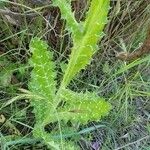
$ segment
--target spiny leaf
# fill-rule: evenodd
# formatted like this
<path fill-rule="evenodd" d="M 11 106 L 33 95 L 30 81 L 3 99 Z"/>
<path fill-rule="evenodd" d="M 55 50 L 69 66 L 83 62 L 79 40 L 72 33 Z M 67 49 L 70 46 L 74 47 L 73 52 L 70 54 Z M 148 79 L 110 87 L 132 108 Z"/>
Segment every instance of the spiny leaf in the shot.
<path fill-rule="evenodd" d="M 91 6 L 88 13 L 87 18 L 83 24 L 83 28 L 84 32 L 78 38 L 74 38 L 73 41 L 74 41 L 74 45 L 72 49 L 72 53 L 71 54 L 69 63 L 63 79 L 62 85 L 60 86 L 65 87 L 66 87 L 73 78 L 80 70 L 85 68 L 86 65 L 90 63 L 91 58 L 96 51 L 98 50 L 97 45 L 97 41 L 101 38 L 102 34 L 102 31 L 106 22 L 107 15 L 109 6 L 109 0 L 92 0 L 91 5 Z"/>
<path fill-rule="evenodd" d="M 33 38 L 30 44 L 30 49 L 32 53 L 32 56 L 30 60 L 30 64 L 34 67 L 33 68 L 31 75 L 31 80 L 29 84 L 30 89 L 34 92 L 39 94 L 47 98 L 51 99 L 54 97 L 56 90 L 55 84 L 56 86 L 55 80 L 55 76 L 56 76 L 54 68 L 55 66 L 53 61 L 52 60 L 52 52 L 47 51 L 48 45 L 43 41 L 37 38 Z"/>
<path fill-rule="evenodd" d="M 80 34 L 82 29 L 80 24 L 77 22 L 71 9 L 71 0 L 53 0 L 53 1 L 52 5 L 58 7 L 59 7 L 60 11 L 61 11 L 61 15 L 62 19 L 66 20 L 66 29 L 71 32 L 74 38 L 76 37 L 77 38 Z"/>
<path fill-rule="evenodd" d="M 54 63 L 52 60 L 52 53 L 47 51 L 48 45 L 44 42 L 38 38 L 33 38 L 30 44 L 30 51 L 32 52 L 32 56 L 30 60 L 30 63 L 33 68 L 32 72 L 31 73 L 31 79 L 29 83 L 29 89 L 34 93 L 44 98 L 43 100 L 39 99 L 35 99 L 31 100 L 32 107 L 33 105 L 34 107 L 34 114 L 35 112 L 37 122 L 43 123 L 43 121 L 45 117 L 45 115 L 49 114 L 52 107 L 52 105 L 51 104 L 55 95 L 56 90 L 55 75 L 54 67 L 55 67 Z"/>
<path fill-rule="evenodd" d="M 73 122 L 80 122 L 81 124 L 85 124 L 89 121 L 99 121 L 99 119 L 103 116 L 107 115 L 111 108 L 111 105 L 102 98 L 98 96 L 94 93 L 87 92 L 85 93 L 77 93 L 70 90 L 64 89 L 61 94 L 60 96 L 63 101 L 65 101 L 64 106 L 58 110 L 58 117 L 63 120 L 67 121 L 70 120 Z"/>
<path fill-rule="evenodd" d="M 46 43 L 37 38 L 33 39 L 30 45 L 30 49 L 32 53 L 32 56 L 30 60 L 30 64 L 32 65 L 33 69 L 31 73 L 31 79 L 29 85 L 29 89 L 35 94 L 40 95 L 41 99 L 35 98 L 31 100 L 31 104 L 34 108 L 34 111 L 36 119 L 36 123 L 34 129 L 34 136 L 38 137 L 42 137 L 47 144 L 49 141 L 49 136 L 47 132 L 46 133 L 44 128 L 46 124 L 61 120 L 75 122 L 79 122 L 83 125 L 89 121 L 97 121 L 103 116 L 107 115 L 107 114 L 111 108 L 110 104 L 103 99 L 99 97 L 94 93 L 88 93 L 90 92 L 82 93 L 76 93 L 65 88 L 77 73 L 82 69 L 84 69 L 87 64 L 90 63 L 91 58 L 97 49 L 97 42 L 102 34 L 103 27 L 106 21 L 108 10 L 109 0 L 91 0 L 91 6 L 88 12 L 87 19 L 82 23 L 77 23 L 71 10 L 71 0 L 53 0 L 53 6 L 58 6 L 62 14 L 62 18 L 66 20 L 66 26 L 69 31 L 71 31 L 73 39 L 73 46 L 72 51 L 68 65 L 62 82 L 56 94 L 55 72 L 54 68 L 56 67 L 52 61 L 52 53 L 48 52 Z M 50 145 L 54 145 L 53 142 L 49 142 Z M 93 29 L 93 23 L 96 24 Z M 61 102 L 63 102 L 60 107 Z M 100 17 L 98 18 L 98 14 Z"/>
<path fill-rule="evenodd" d="M 96 40 L 100 38 L 100 35 L 104 27 L 104 26 L 107 22 L 107 15 L 108 13 L 110 0 L 92 0 L 91 3 L 90 7 L 88 12 L 84 23 L 83 24 L 84 30 L 84 34 L 87 35 L 88 33 L 89 38 L 94 40 L 92 41 L 95 43 L 94 39 L 95 40 Z M 94 28 L 93 26 L 94 23 Z M 92 36 L 91 38 L 89 37 Z"/>

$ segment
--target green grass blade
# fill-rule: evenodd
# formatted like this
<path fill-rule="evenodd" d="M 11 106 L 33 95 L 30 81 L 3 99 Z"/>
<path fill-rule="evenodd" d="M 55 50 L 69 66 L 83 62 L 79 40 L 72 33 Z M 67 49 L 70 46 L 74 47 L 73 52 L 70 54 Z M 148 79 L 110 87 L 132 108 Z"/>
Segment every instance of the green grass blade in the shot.
<path fill-rule="evenodd" d="M 148 54 L 148 56 L 142 59 L 140 59 L 140 58 L 130 63 L 129 64 L 122 67 L 112 76 L 115 76 L 126 71 L 127 71 L 132 68 L 138 65 L 150 60 L 150 56 Z"/>

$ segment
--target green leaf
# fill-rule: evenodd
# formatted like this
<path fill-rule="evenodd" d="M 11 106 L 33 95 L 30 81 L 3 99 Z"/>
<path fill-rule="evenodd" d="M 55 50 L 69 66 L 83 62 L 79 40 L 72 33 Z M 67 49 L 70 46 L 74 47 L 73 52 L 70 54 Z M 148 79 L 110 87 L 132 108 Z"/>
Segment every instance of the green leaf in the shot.
<path fill-rule="evenodd" d="M 73 13 L 72 14 L 71 5 L 71 0 L 53 0 L 53 1 L 52 5 L 56 7 L 60 7 L 59 8 L 61 12 L 61 15 L 62 19 L 66 20 L 66 29 L 71 32 L 74 38 L 76 37 L 76 38 L 80 35 L 82 27 L 81 29 L 81 26 L 76 20 Z"/>
<path fill-rule="evenodd" d="M 55 96 L 56 88 L 55 76 L 56 76 L 54 68 L 55 68 L 55 65 L 53 61 L 52 60 L 52 52 L 47 51 L 48 45 L 44 42 L 38 38 L 33 38 L 30 44 L 30 51 L 32 52 L 32 56 L 30 60 L 30 64 L 33 68 L 32 72 L 31 73 L 31 79 L 28 85 L 30 90 L 31 91 L 35 94 L 39 95 L 40 96 L 44 98 L 42 99 L 35 99 L 31 100 L 31 103 L 34 108 L 34 112 L 36 117 L 37 122 L 40 124 L 46 124 L 44 123 L 49 121 L 45 120 L 47 114 L 51 113 L 52 108 L 52 104 L 54 96 Z"/>
<path fill-rule="evenodd" d="M 108 13 L 110 0 L 92 0 L 91 3 L 89 10 L 87 14 L 86 19 L 83 25 L 84 29 L 85 35 L 87 35 L 90 40 L 89 42 L 91 42 L 92 39 L 95 45 L 95 41 L 97 41 L 100 37 L 100 36 L 105 24 L 107 23 L 107 15 Z M 93 25 L 94 23 L 94 27 Z"/>
<path fill-rule="evenodd" d="M 80 122 L 81 124 L 85 124 L 89 121 L 99 121 L 102 116 L 106 116 L 110 110 L 111 109 L 111 105 L 102 98 L 98 96 L 94 93 L 87 92 L 85 93 L 77 93 L 66 89 L 62 91 L 61 96 L 60 96 L 63 101 L 65 101 L 64 106 L 60 109 L 58 111 L 58 117 L 66 121 L 70 120 L 73 122 Z"/>
<path fill-rule="evenodd" d="M 50 146 L 57 149 L 60 147 L 51 142 L 49 135 L 45 130 L 45 125 L 59 121 L 63 120 L 66 124 L 69 120 L 74 123 L 79 122 L 82 124 L 85 124 L 89 121 L 99 121 L 100 118 L 107 115 L 111 108 L 111 105 L 102 98 L 96 95 L 96 93 L 84 92 L 86 93 L 77 93 L 70 90 L 65 89 L 70 82 L 74 77 L 81 69 L 85 69 L 85 66 L 90 63 L 90 61 L 93 55 L 97 50 L 97 41 L 101 38 L 103 29 L 106 22 L 107 14 L 108 12 L 109 0 L 92 0 L 91 5 L 88 12 L 87 17 L 84 22 L 80 23 L 77 22 L 71 9 L 71 0 L 53 0 L 53 6 L 58 6 L 60 9 L 62 18 L 66 20 L 66 25 L 67 29 L 72 33 L 73 42 L 73 46 L 69 61 L 61 84 L 56 93 L 56 83 L 55 81 L 56 71 L 54 70 L 55 66 L 54 62 L 52 60 L 52 53 L 47 51 L 48 45 L 44 42 L 37 38 L 32 39 L 30 45 L 30 49 L 32 56 L 30 60 L 30 64 L 33 68 L 31 75 L 31 79 L 29 83 L 29 88 L 33 93 L 34 95 L 38 95 L 39 98 L 34 97 L 31 101 L 31 105 L 34 107 L 34 111 L 36 120 L 33 133 L 35 137 L 42 137 L 45 142 Z M 74 149 L 74 146 L 71 145 L 71 148 Z M 94 23 L 94 28 L 92 27 Z"/>
<path fill-rule="evenodd" d="M 87 17 L 84 23 L 83 24 L 83 30 L 84 32 L 76 38 L 76 37 L 73 39 L 74 43 L 73 42 L 74 45 L 72 49 L 72 54 L 71 52 L 69 63 L 66 71 L 61 85 L 62 87 L 66 87 L 76 74 L 82 69 L 84 69 L 87 64 L 89 64 L 94 53 L 98 50 L 97 45 L 98 39 L 99 41 L 103 34 L 102 32 L 104 27 L 104 26 L 106 23 L 107 15 L 109 8 L 109 0 L 92 0 L 90 9 L 89 9 Z"/>
<path fill-rule="evenodd" d="M 30 63 L 32 67 L 33 65 L 33 69 L 31 73 L 31 79 L 29 85 L 30 90 L 35 93 L 37 93 L 40 95 L 41 95 L 46 98 L 49 98 L 49 100 L 52 100 L 55 95 L 56 89 L 56 85 L 55 78 L 56 74 L 54 69 L 55 67 L 55 65 L 53 61 L 52 60 L 52 52 L 48 51 L 47 52 L 48 45 L 43 41 L 37 38 L 33 38 L 30 44 L 30 51 L 32 52 L 32 56 L 30 60 Z"/>

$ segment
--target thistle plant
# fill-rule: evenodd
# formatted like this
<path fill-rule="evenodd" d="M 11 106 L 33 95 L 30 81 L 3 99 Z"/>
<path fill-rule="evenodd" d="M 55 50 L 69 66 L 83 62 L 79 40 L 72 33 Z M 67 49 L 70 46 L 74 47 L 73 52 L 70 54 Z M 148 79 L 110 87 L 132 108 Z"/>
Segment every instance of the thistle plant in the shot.
<path fill-rule="evenodd" d="M 109 7 L 109 0 L 92 0 L 91 4 L 86 16 L 85 21 L 81 22 L 77 22 L 71 9 L 71 0 L 52 0 L 52 6 L 59 8 L 61 13 L 62 19 L 66 20 L 66 28 L 71 34 L 73 43 L 73 47 L 71 49 L 71 54 L 67 66 L 66 70 L 59 88 L 56 88 L 57 81 L 56 80 L 55 62 L 52 60 L 53 56 L 52 52 L 47 50 L 49 46 L 43 41 L 38 38 L 32 38 L 30 45 L 30 49 L 32 56 L 29 62 L 33 69 L 31 73 L 31 78 L 29 84 L 29 89 L 35 94 L 39 96 L 39 98 L 34 98 L 31 100 L 31 104 L 33 107 L 36 121 L 33 132 L 34 136 L 38 138 L 42 138 L 49 145 L 54 145 L 50 143 L 52 142 L 51 135 L 52 134 L 48 134 L 44 129 L 47 124 L 62 121 L 66 123 L 69 121 L 72 123 L 79 123 L 84 125 L 91 121 L 99 121 L 101 117 L 107 115 L 111 108 L 110 104 L 104 100 L 104 98 L 100 97 L 94 92 L 84 92 L 78 93 L 73 91 L 68 88 L 70 82 L 81 69 L 85 69 L 86 65 L 90 63 L 92 56 L 98 51 L 97 43 L 103 35 L 103 29 L 107 21 L 107 15 Z"/>

